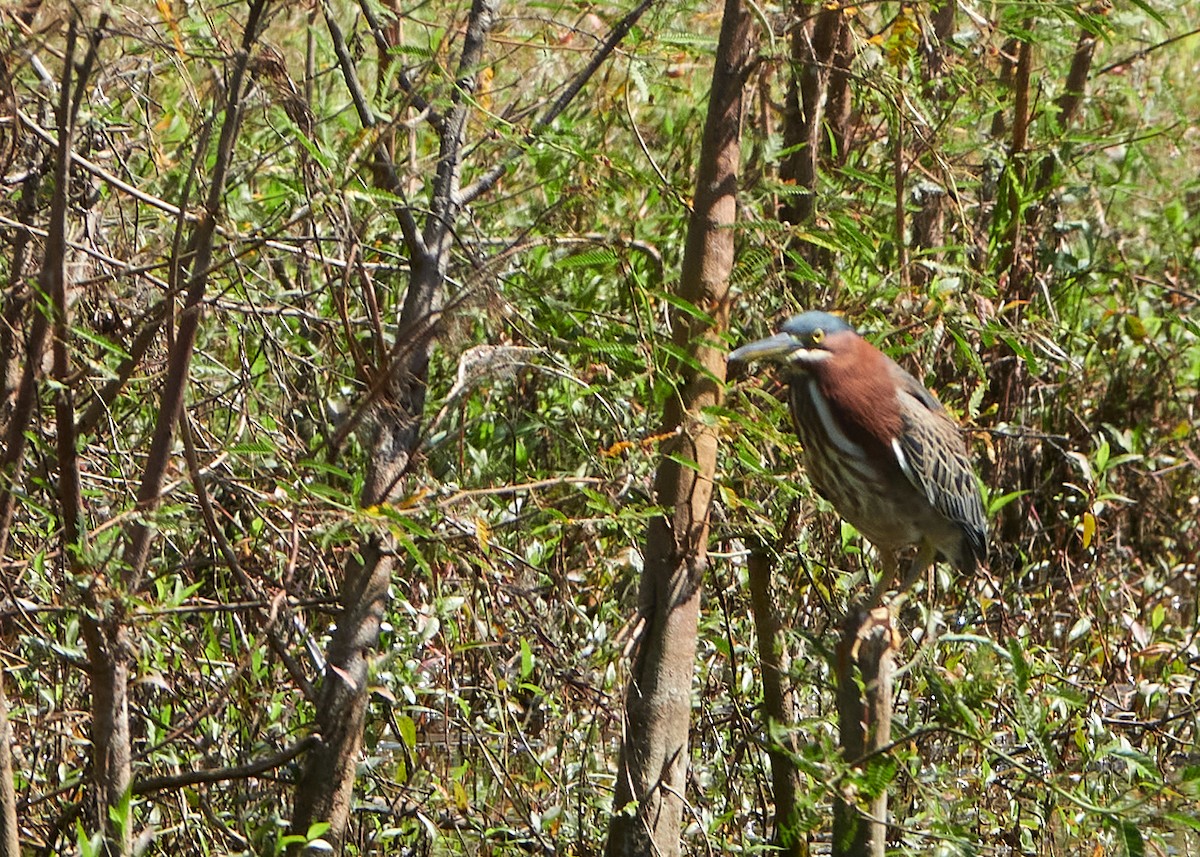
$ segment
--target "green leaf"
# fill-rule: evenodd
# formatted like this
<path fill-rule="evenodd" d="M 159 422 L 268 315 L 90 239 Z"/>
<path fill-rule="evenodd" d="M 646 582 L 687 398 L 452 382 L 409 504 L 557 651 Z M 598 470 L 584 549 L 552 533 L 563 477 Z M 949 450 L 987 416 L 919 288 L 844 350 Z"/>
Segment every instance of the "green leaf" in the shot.
<path fill-rule="evenodd" d="M 1113 822 L 1122 851 L 1127 857 L 1145 857 L 1145 844 L 1138 826 L 1132 821 L 1125 819 L 1120 819 Z"/>
<path fill-rule="evenodd" d="M 864 783 L 864 792 L 873 797 L 883 793 L 895 777 L 898 767 L 897 761 L 891 755 L 874 758 L 866 767 Z"/>
<path fill-rule="evenodd" d="M 423 551 L 408 537 L 402 536 L 397 539 L 400 545 L 415 563 L 419 567 L 427 574 L 432 576 L 433 571 Z"/>
<path fill-rule="evenodd" d="M 520 641 L 521 674 L 521 678 L 525 679 L 529 677 L 533 670 L 534 664 L 534 657 L 533 652 L 527 640 L 523 636 Z"/>
<path fill-rule="evenodd" d="M 1091 617 L 1085 615 L 1080 617 L 1073 625 L 1068 634 L 1067 639 L 1067 643 L 1072 643 L 1090 633 L 1092 629 L 1092 622 Z"/>
<path fill-rule="evenodd" d="M 331 827 L 330 823 L 323 821 L 312 823 L 305 834 L 307 840 L 310 842 L 323 836 Z"/>
<path fill-rule="evenodd" d="M 1164 17 L 1149 3 L 1144 0 L 1130 0 L 1133 5 L 1144 12 L 1162 27 L 1168 27 L 1170 26 Z"/>
<path fill-rule="evenodd" d="M 609 269 L 619 261 L 619 257 L 610 247 L 601 247 L 572 254 L 559 259 L 554 263 L 554 267 L 561 270 L 568 270 L 582 268 L 596 268 Z"/>
<path fill-rule="evenodd" d="M 1190 814 L 1175 812 L 1166 812 L 1163 817 L 1179 825 L 1188 829 L 1200 832 L 1200 816 Z"/>
<path fill-rule="evenodd" d="M 277 448 L 274 443 L 266 439 L 262 439 L 232 444 L 227 447 L 228 452 L 235 455 L 270 455 L 277 453 Z"/>
<path fill-rule="evenodd" d="M 123 359 L 131 358 L 129 353 L 117 343 L 112 342 L 105 337 L 98 335 L 83 327 L 76 327 L 71 329 L 73 334 L 99 347 L 103 350 Z"/>
<path fill-rule="evenodd" d="M 1028 693 L 1031 671 L 1023 649 L 1019 640 L 1014 638 L 1010 641 L 1009 652 L 1016 680 L 1016 688 L 1019 694 L 1023 696 Z"/>
<path fill-rule="evenodd" d="M 396 718 L 396 724 L 397 730 L 402 741 L 409 750 L 414 750 L 416 747 L 416 724 L 413 718 L 406 715 L 398 715 Z"/>

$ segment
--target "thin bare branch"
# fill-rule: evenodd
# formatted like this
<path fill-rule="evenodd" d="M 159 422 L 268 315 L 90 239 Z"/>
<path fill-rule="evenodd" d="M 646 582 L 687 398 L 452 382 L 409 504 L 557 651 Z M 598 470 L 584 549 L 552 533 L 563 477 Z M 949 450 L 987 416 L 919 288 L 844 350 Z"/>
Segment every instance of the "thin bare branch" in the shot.
<path fill-rule="evenodd" d="M 560 95 L 538 119 L 513 152 L 498 164 L 494 166 L 461 192 L 460 201 L 463 205 L 469 204 L 492 188 L 507 171 L 520 152 L 536 139 L 538 135 L 560 116 L 625 38 L 645 12 L 659 0 L 644 0 L 621 19 L 594 53 L 588 64 L 575 75 Z"/>
<path fill-rule="evenodd" d="M 322 0 L 321 5 L 322 12 L 346 86 L 349 91 L 360 121 L 364 128 L 373 129 L 377 127 L 377 120 L 359 81 L 354 61 L 351 55 L 343 33 L 335 18 L 327 0 Z M 423 254 L 426 249 L 410 205 L 396 205 L 394 209 L 406 243 L 414 255 Z M 387 191 L 402 197 L 404 189 L 396 170 L 393 155 L 381 144 L 377 150 L 377 160 L 385 175 Z M 378 40 L 380 37 L 376 28 L 372 26 Z"/>
<path fill-rule="evenodd" d="M 242 45 L 233 63 L 227 103 L 203 217 L 198 223 L 190 243 L 191 273 L 183 310 L 169 360 L 158 417 L 142 481 L 137 495 L 138 507 L 145 515 L 158 505 L 162 484 L 169 462 L 172 443 L 185 398 L 188 375 L 212 258 L 215 231 L 240 125 L 247 68 L 252 50 L 257 40 L 267 0 L 254 0 L 250 7 Z M 125 558 L 126 586 L 133 592 L 139 588 L 149 552 L 150 528 L 146 521 L 140 520 L 130 529 Z"/>
<path fill-rule="evenodd" d="M 242 780 L 261 775 L 279 768 L 311 749 L 319 739 L 311 735 L 302 739 L 290 747 L 278 753 L 240 765 L 222 768 L 189 771 L 178 774 L 147 778 L 133 782 L 133 793 L 137 795 L 146 795 L 161 791 L 189 786 Z"/>
<path fill-rule="evenodd" d="M 395 80 L 409 97 L 413 106 L 420 113 L 424 115 L 431 126 L 440 132 L 445 118 L 439 112 L 434 110 L 427 100 L 417 92 L 414 83 L 404 68 L 396 67 Z M 385 37 L 383 25 L 375 11 L 375 6 L 368 0 L 360 0 L 359 7 L 371 31 L 381 58 L 390 57 L 394 47 Z"/>
<path fill-rule="evenodd" d="M 247 593 L 256 599 L 258 604 L 269 605 L 255 608 L 255 612 L 271 649 L 310 702 L 316 702 L 316 693 L 304 671 L 292 656 L 285 642 L 279 635 L 276 629 L 280 607 L 287 607 L 285 598 L 269 599 L 257 584 L 247 574 L 222 528 L 218 524 L 209 493 L 204 469 L 200 463 L 190 419 L 185 410 L 181 420 L 181 432 L 189 475 L 210 537 L 215 541 L 226 564 L 234 573 Z"/>
<path fill-rule="evenodd" d="M 59 499 L 64 541 L 70 564 L 79 569 L 79 552 L 85 545 L 87 528 L 84 513 L 75 427 L 75 414 L 69 348 L 70 332 L 65 268 L 67 252 L 67 212 L 71 173 L 71 151 L 76 121 L 87 82 L 95 65 L 97 48 L 108 20 L 108 14 L 102 14 L 96 27 L 89 32 L 89 48 L 76 81 L 73 101 L 66 80 L 61 88 L 59 144 L 56 163 L 55 190 L 52 199 L 49 229 L 45 249 L 45 260 L 39 280 L 41 292 L 49 297 L 52 316 L 52 372 L 55 382 L 55 401 Z M 73 40 L 76 21 L 72 18 L 69 42 Z"/>
<path fill-rule="evenodd" d="M 498 0 L 474 0 L 468 21 L 462 51 L 458 65 L 458 76 L 451 97 L 451 107 L 447 113 L 440 137 L 440 147 L 435 178 L 432 189 L 431 212 L 425 227 L 425 245 L 436 256 L 448 249 L 448 241 L 453 222 L 463 203 L 460 197 L 461 154 L 471 102 L 470 98 L 477 86 L 479 69 L 487 37 L 495 22 L 499 6 Z"/>

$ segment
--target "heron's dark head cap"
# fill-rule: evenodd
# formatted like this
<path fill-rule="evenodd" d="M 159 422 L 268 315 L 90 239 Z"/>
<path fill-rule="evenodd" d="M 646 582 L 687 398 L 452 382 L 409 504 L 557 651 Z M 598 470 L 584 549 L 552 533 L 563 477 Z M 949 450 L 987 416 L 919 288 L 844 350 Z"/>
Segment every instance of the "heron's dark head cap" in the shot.
<path fill-rule="evenodd" d="M 836 334 L 855 333 L 854 329 L 842 318 L 824 311 L 809 311 L 788 319 L 777 334 L 742 346 L 729 355 L 729 362 L 748 362 L 754 360 L 766 360 L 784 364 L 792 364 L 802 366 L 814 364 L 832 356 L 830 338 L 837 342 Z"/>

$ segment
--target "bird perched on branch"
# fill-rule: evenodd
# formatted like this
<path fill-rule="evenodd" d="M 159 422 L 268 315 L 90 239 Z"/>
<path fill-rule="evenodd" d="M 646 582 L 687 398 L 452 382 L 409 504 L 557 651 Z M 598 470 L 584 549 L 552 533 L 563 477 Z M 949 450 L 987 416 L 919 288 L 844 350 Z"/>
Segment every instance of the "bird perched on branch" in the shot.
<path fill-rule="evenodd" d="M 802 459 L 812 485 L 839 513 L 880 550 L 884 572 L 869 602 L 878 605 L 894 580 L 900 551 L 915 546 L 918 551 L 900 586 L 901 593 L 939 557 L 968 574 L 987 557 L 987 527 L 979 489 L 958 426 L 931 392 L 900 366 L 863 339 L 844 320 L 828 313 L 809 311 L 787 320 L 776 335 L 742 346 L 730 354 L 729 361 L 770 361 L 778 365 L 789 388 L 791 413 L 802 447 Z"/>

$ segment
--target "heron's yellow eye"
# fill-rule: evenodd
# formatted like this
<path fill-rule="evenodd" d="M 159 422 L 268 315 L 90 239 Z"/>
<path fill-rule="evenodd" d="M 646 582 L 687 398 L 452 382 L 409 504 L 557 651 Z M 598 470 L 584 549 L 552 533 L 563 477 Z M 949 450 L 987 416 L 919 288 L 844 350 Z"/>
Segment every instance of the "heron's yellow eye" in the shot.
<path fill-rule="evenodd" d="M 825 337 L 825 331 L 820 328 L 815 328 L 811 334 L 811 342 L 815 345 L 819 345 Z"/>

